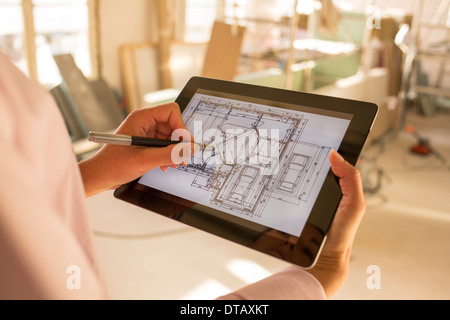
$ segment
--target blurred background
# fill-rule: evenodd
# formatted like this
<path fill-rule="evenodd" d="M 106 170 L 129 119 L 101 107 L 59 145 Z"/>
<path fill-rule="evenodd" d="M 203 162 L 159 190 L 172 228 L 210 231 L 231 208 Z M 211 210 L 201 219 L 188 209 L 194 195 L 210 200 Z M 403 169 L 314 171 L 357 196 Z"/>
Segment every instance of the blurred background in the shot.
<path fill-rule="evenodd" d="M 89 130 L 112 131 L 134 109 L 153 106 L 174 100 L 190 76 L 201 76 L 373 102 L 379 106 L 380 113 L 358 164 L 363 178 L 368 208 L 354 245 L 349 279 L 335 299 L 450 299 L 450 139 L 450 0 L 357 0 L 16 0 L 0 0 L 0 47 L 23 72 L 40 83 L 53 95 L 64 117 L 78 160 L 88 157 L 100 146 L 86 141 Z M 108 192 L 88 200 L 98 247 L 113 298 L 150 299 L 209 299 L 257 280 L 285 266 L 284 262 L 256 253 L 121 203 Z M 217 258 L 217 247 L 223 254 Z"/>

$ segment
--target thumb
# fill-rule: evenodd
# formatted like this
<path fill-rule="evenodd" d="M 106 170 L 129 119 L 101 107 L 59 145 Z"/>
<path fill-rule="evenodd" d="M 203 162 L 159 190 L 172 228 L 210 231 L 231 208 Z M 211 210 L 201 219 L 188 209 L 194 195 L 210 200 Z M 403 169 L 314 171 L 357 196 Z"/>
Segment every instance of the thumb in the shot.
<path fill-rule="evenodd" d="M 362 193 L 362 185 L 360 173 L 357 169 L 348 162 L 338 153 L 334 150 L 332 150 L 329 157 L 331 168 L 333 172 L 340 180 L 340 185 L 344 196 L 348 196 L 352 195 L 352 198 L 356 198 L 354 196 L 358 196 L 358 201 Z"/>
<path fill-rule="evenodd" d="M 147 152 L 149 154 L 145 157 L 148 159 L 151 159 L 151 167 L 155 168 L 158 167 L 165 167 L 180 164 L 184 162 L 188 162 L 193 155 L 201 149 L 198 145 L 191 143 L 180 143 L 178 144 L 172 145 L 162 148 L 149 148 Z"/>
<path fill-rule="evenodd" d="M 364 195 L 360 173 L 356 168 L 349 163 L 340 155 L 336 151 L 332 150 L 329 157 L 330 162 L 333 173 L 341 180 L 339 181 L 343 195 L 336 214 L 334 221 L 330 230 L 330 235 L 329 239 L 333 239 L 337 240 L 336 245 L 350 245 L 353 240 L 360 222 L 363 216 L 365 209 L 365 202 Z"/>
<path fill-rule="evenodd" d="M 171 160 L 173 164 L 177 164 L 186 163 L 192 158 L 192 156 L 200 150 L 200 146 L 198 144 L 192 143 L 186 143 L 182 142 L 174 146 L 171 152 Z"/>

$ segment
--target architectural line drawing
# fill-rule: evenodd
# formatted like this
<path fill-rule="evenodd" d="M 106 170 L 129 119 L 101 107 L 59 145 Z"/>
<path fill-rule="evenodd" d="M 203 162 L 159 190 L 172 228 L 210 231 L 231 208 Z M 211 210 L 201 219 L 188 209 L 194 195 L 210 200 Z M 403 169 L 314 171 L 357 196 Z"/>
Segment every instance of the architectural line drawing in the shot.
<path fill-rule="evenodd" d="M 214 140 L 221 140 L 212 154 L 206 156 L 198 153 L 187 167 L 180 166 L 177 168 L 192 177 L 190 187 L 208 191 L 211 195 L 209 203 L 225 211 L 257 221 L 261 217 L 267 214 L 266 207 L 274 202 L 296 207 L 303 203 L 314 201 L 316 197 L 312 191 L 318 182 L 319 174 L 323 172 L 331 147 L 312 143 L 302 138 L 310 120 L 308 113 L 286 109 L 277 108 L 208 95 L 196 94 L 183 115 L 186 127 L 196 136 L 201 136 L 204 143 L 214 143 Z M 208 130 L 215 133 L 210 136 L 204 133 Z M 196 126 L 196 122 L 201 123 L 202 127 Z"/>

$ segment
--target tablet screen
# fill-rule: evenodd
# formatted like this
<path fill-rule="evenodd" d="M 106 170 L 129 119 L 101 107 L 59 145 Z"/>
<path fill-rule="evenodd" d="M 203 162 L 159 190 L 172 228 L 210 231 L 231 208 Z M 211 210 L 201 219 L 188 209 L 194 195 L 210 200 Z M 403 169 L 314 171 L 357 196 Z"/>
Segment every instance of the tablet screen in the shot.
<path fill-rule="evenodd" d="M 145 186 L 179 197 L 218 211 L 222 214 L 240 218 L 250 222 L 249 227 L 262 226 L 294 236 L 299 237 L 309 217 L 330 168 L 328 156 L 331 149 L 338 150 L 354 115 L 326 109 L 302 106 L 301 101 L 296 105 L 280 102 L 203 89 L 198 89 L 182 112 L 185 124 L 197 143 L 209 144 L 207 149 L 193 156 L 187 166 L 179 166 L 163 172 L 159 169 L 152 170 L 141 177 L 138 183 Z"/>

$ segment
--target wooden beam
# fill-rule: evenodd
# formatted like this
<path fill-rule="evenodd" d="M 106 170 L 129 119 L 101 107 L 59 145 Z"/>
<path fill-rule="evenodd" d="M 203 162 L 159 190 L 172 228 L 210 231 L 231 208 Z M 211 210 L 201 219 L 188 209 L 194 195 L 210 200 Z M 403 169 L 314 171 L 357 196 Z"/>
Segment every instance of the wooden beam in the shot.
<path fill-rule="evenodd" d="M 172 88 L 172 79 L 170 67 L 170 57 L 172 37 L 171 28 L 171 13 L 169 9 L 168 0 L 157 0 L 158 8 L 159 30 L 158 58 L 159 56 L 159 70 L 161 90 L 162 89 Z"/>
<path fill-rule="evenodd" d="M 89 43 L 90 57 L 92 73 L 92 78 L 103 78 L 103 67 L 101 53 L 102 55 L 101 40 L 102 42 L 101 33 L 101 17 L 100 12 L 101 0 L 88 0 L 87 4 L 88 4 Z"/>
<path fill-rule="evenodd" d="M 33 5 L 32 0 L 22 0 L 23 24 L 24 22 L 25 51 L 27 62 L 29 77 L 37 81 L 38 81 L 38 72 L 36 50 L 36 37 L 34 21 L 33 10 Z"/>
<path fill-rule="evenodd" d="M 290 35 L 290 45 L 288 54 L 288 58 L 286 62 L 285 70 L 286 74 L 286 81 L 285 88 L 289 90 L 293 90 L 293 80 L 294 82 L 293 75 L 292 66 L 294 63 L 295 52 L 294 41 L 295 43 L 297 33 L 299 16 L 297 10 L 298 4 L 298 0 L 295 0 L 294 5 L 294 11 L 293 16 L 291 20 Z"/>

